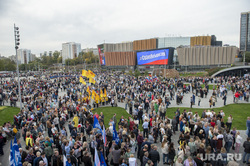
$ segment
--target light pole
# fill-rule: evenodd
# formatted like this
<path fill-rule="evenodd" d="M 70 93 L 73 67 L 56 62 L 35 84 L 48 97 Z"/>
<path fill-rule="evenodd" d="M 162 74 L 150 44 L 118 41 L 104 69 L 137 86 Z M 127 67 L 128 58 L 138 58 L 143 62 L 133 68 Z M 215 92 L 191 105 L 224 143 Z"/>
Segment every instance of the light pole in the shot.
<path fill-rule="evenodd" d="M 18 79 L 18 88 L 19 94 L 20 106 L 20 110 L 22 110 L 22 104 L 21 95 L 20 84 L 19 71 L 18 60 L 17 51 L 19 47 L 18 46 L 20 45 L 20 41 L 19 28 L 15 26 L 15 23 L 14 25 L 14 30 L 15 42 L 16 56 L 17 71 Z"/>

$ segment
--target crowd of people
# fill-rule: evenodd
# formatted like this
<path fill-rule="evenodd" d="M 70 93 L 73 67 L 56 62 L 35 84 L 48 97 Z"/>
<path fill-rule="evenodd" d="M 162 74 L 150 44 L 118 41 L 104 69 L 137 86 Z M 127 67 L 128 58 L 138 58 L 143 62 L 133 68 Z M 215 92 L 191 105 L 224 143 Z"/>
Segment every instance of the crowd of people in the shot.
<path fill-rule="evenodd" d="M 14 116 L 14 122 L 9 122 L 0 127 L 0 154 L 4 155 L 3 147 L 7 140 L 16 136 L 23 165 L 42 166 L 62 166 L 66 159 L 67 165 L 81 166 L 79 165 L 92 166 L 94 162 L 96 148 L 99 159 L 103 156 L 106 165 L 123 166 L 132 166 L 136 165 L 147 166 L 156 166 L 160 163 L 179 166 L 227 165 L 237 165 L 236 159 L 227 160 L 227 153 L 240 153 L 240 147 L 244 148 L 242 163 L 250 163 L 250 116 L 246 120 L 248 139 L 244 141 L 239 131 L 232 125 L 234 118 L 230 114 L 227 119 L 223 110 L 216 112 L 212 109 L 216 104 L 218 98 L 222 98 L 225 106 L 228 91 L 232 91 L 234 95 L 234 102 L 241 100 L 249 101 L 249 82 L 247 78 L 233 77 L 221 77 L 213 79 L 208 77 L 172 79 L 168 79 L 153 77 L 149 79 L 145 77 L 136 78 L 131 76 L 113 73 L 97 73 L 95 78 L 97 82 L 88 86 L 81 84 L 77 75 L 70 77 L 55 77 L 51 79 L 46 76 L 34 79 L 28 78 L 21 79 L 22 108 L 19 114 Z M 180 105 L 188 92 L 192 94 L 190 101 L 190 107 L 195 104 L 200 105 L 201 98 L 206 98 L 210 105 L 211 109 L 207 109 L 200 115 L 196 112 L 177 109 L 174 117 L 169 117 L 167 111 L 173 101 Z M 0 105 L 9 104 L 15 107 L 19 99 L 17 81 L 13 79 L 1 79 Z M 116 106 L 122 102 L 130 115 L 128 119 L 114 115 L 111 119 L 106 119 L 103 113 L 97 114 L 95 109 L 104 105 Z M 107 141 L 104 140 L 103 133 L 97 128 L 93 127 L 95 116 L 98 120 L 101 128 L 105 128 Z M 94 99 L 89 91 L 94 91 L 99 95 L 105 92 L 106 96 Z M 222 155 L 222 159 L 207 159 L 208 154 Z M 114 126 L 118 132 L 119 141 L 113 140 Z M 172 137 L 178 137 L 178 140 L 173 140 Z M 213 89 L 208 88 L 213 83 Z M 108 121 L 108 126 L 103 125 Z M 23 147 L 21 142 L 26 143 Z"/>

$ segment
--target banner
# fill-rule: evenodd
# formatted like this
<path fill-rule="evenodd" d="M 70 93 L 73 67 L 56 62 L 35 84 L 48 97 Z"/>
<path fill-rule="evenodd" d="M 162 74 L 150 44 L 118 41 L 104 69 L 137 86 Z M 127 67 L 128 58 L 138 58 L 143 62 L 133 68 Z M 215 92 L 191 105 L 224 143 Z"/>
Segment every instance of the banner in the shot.
<path fill-rule="evenodd" d="M 98 45 L 97 48 L 98 46 L 99 57 L 100 65 L 106 65 L 105 60 L 104 47 L 103 43 L 102 45 Z"/>
<path fill-rule="evenodd" d="M 114 124 L 113 126 L 113 139 L 111 140 L 115 140 L 115 141 L 118 146 L 119 142 L 119 138 Z"/>
<path fill-rule="evenodd" d="M 95 76 L 95 74 L 90 70 L 88 70 L 89 76 L 92 78 L 96 77 Z"/>
<path fill-rule="evenodd" d="M 11 139 L 10 149 L 10 153 L 9 160 L 10 166 L 22 166 L 21 157 L 20 150 L 19 152 L 19 147 L 18 147 L 16 138 L 15 136 L 14 142 L 12 145 L 12 141 Z"/>
<path fill-rule="evenodd" d="M 89 83 L 91 83 L 95 84 L 96 82 L 91 76 L 89 79 Z"/>
<path fill-rule="evenodd" d="M 159 50 L 155 50 L 149 51 L 137 52 L 137 61 L 138 65 L 167 65 L 168 63 L 168 61 L 169 49 L 163 49 Z"/>
<path fill-rule="evenodd" d="M 107 97 L 106 87 L 104 90 L 104 97 Z"/>
<path fill-rule="evenodd" d="M 81 76 L 79 80 L 82 84 L 86 85 L 86 83 L 82 77 Z"/>
<path fill-rule="evenodd" d="M 103 124 L 103 131 L 102 136 L 103 138 L 104 146 L 106 146 L 107 140 L 106 135 L 105 126 Z"/>
<path fill-rule="evenodd" d="M 95 92 L 96 91 L 92 90 L 92 95 L 91 96 L 94 101 L 95 98 Z"/>
<path fill-rule="evenodd" d="M 101 127 L 97 118 L 95 116 L 94 119 L 94 123 L 93 128 L 97 128 L 101 130 L 102 131 Z"/>
<path fill-rule="evenodd" d="M 86 70 L 82 70 L 82 76 L 87 77 L 88 73 Z"/>
<path fill-rule="evenodd" d="M 91 96 L 90 90 L 88 85 L 86 92 L 87 91 L 90 97 L 90 94 Z"/>
<path fill-rule="evenodd" d="M 100 160 L 101 166 L 107 166 L 103 155 L 101 151 L 100 153 Z"/>
<path fill-rule="evenodd" d="M 94 162 L 94 166 L 100 166 L 100 161 L 97 151 L 96 147 L 95 149 L 95 153 Z"/>
<path fill-rule="evenodd" d="M 103 92 L 101 88 L 100 91 L 100 96 L 101 98 L 104 97 L 103 94 Z"/>

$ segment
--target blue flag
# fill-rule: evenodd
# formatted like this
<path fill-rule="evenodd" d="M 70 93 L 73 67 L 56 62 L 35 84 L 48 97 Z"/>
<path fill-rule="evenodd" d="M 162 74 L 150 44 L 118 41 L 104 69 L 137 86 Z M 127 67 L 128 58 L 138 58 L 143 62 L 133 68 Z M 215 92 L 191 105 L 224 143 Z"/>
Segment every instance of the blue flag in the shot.
<path fill-rule="evenodd" d="M 103 155 L 101 151 L 100 153 L 100 160 L 101 166 L 107 166 Z"/>
<path fill-rule="evenodd" d="M 93 127 L 96 128 L 100 129 L 102 133 L 102 130 L 98 120 L 95 116 L 94 118 L 94 123 Z"/>
<path fill-rule="evenodd" d="M 10 166 L 22 166 L 21 157 L 20 150 L 19 152 L 19 147 L 18 147 L 16 138 L 15 136 L 14 142 L 12 145 L 12 141 L 11 139 L 10 150 L 10 154 L 9 161 L 10 159 L 9 163 L 10 161 Z"/>
<path fill-rule="evenodd" d="M 115 141 L 118 146 L 119 142 L 119 139 L 114 123 L 113 126 L 113 139 L 111 140 L 115 140 Z"/>

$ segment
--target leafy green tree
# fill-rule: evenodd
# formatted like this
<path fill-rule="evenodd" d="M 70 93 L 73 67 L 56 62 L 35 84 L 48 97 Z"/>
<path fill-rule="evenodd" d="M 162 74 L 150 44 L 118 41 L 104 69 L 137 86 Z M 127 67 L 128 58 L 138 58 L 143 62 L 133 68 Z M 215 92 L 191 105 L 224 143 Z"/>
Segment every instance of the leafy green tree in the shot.
<path fill-rule="evenodd" d="M 3 71 L 15 71 L 16 69 L 16 63 L 10 59 L 8 58 L 4 58 L 0 60 L 0 70 Z"/>
<path fill-rule="evenodd" d="M 57 59 L 57 63 L 62 63 L 62 56 L 59 56 Z"/>
<path fill-rule="evenodd" d="M 139 77 L 140 75 L 140 71 L 136 69 L 134 73 L 135 77 Z"/>

